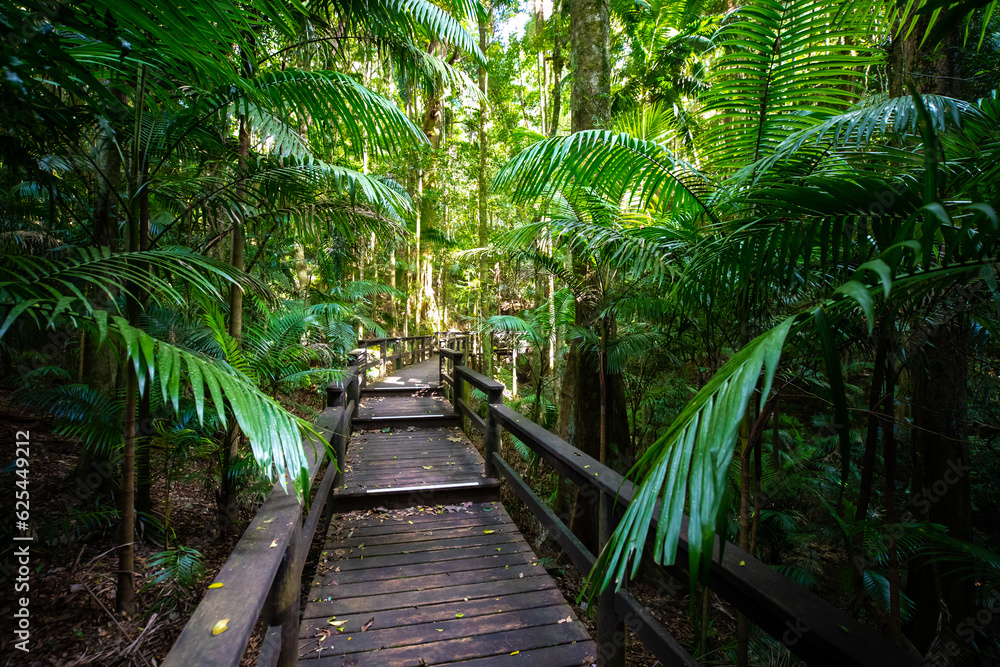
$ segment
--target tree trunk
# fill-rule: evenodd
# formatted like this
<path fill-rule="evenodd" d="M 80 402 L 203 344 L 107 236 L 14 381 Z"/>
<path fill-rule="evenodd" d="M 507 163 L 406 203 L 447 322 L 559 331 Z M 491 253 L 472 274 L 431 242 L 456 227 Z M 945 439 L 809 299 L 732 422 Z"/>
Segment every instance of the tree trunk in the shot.
<path fill-rule="evenodd" d="M 854 521 L 860 523 L 866 520 L 872 495 L 875 464 L 881 418 L 879 407 L 883 401 L 891 401 L 891 396 L 884 393 L 886 363 L 889 346 L 888 323 L 884 320 L 880 323 L 879 336 L 873 368 L 872 380 L 869 390 L 869 405 L 865 446 L 862 461 L 861 480 Z M 867 555 L 863 551 L 863 531 L 857 531 L 850 542 L 851 578 L 855 596 L 859 598 L 864 594 L 863 575 L 866 568 Z"/>
<path fill-rule="evenodd" d="M 489 224 L 487 206 L 488 191 L 487 162 L 488 139 L 486 127 L 488 109 L 487 100 L 487 72 L 484 66 L 479 66 L 478 83 L 481 95 L 478 133 L 479 149 L 478 182 L 478 240 L 480 248 L 485 248 L 489 242 Z M 479 270 L 479 311 L 482 317 L 487 317 L 490 310 L 489 261 L 485 254 L 480 257 Z M 487 377 L 494 378 L 494 360 L 492 337 L 486 333 L 483 337 L 482 354 L 484 363 L 483 372 Z M 492 32 L 492 9 L 488 1 L 485 5 L 485 18 L 479 22 L 479 45 L 484 55 L 488 49 L 487 32 Z"/>
<path fill-rule="evenodd" d="M 151 389 L 147 386 L 146 391 L 139 397 L 136 448 L 136 485 L 135 510 L 148 516 L 152 511 L 153 506 L 151 494 L 152 486 L 150 445 L 152 440 L 151 423 Z M 148 196 L 148 188 L 144 188 L 140 197 L 139 248 L 143 252 L 149 249 L 149 224 L 150 220 Z M 140 309 L 144 309 L 148 298 L 147 290 L 139 289 Z M 143 169 L 143 181 L 147 178 L 146 170 Z"/>
<path fill-rule="evenodd" d="M 556 2 L 553 7 L 552 24 L 553 40 L 552 63 L 552 79 L 553 83 L 552 100 L 552 113 L 549 128 L 549 136 L 555 136 L 558 132 L 561 113 L 562 99 L 562 88 L 561 81 L 563 74 L 563 65 L 562 44 L 563 40 L 562 29 L 562 15 L 561 2 Z"/>
<path fill-rule="evenodd" d="M 135 365 L 126 359 L 125 364 L 126 383 L 124 429 L 121 476 L 120 518 L 116 599 L 116 608 L 119 612 L 131 615 L 135 613 L 134 590 L 135 491 L 136 415 L 138 392 L 138 381 Z M 134 127 L 129 181 L 128 250 L 134 253 L 140 249 L 141 193 L 145 190 L 142 180 L 145 170 L 142 165 L 142 154 L 138 138 L 141 134 L 145 90 L 146 70 L 143 65 L 134 106 Z M 140 303 L 136 298 L 137 288 L 131 283 L 127 291 L 126 312 L 129 324 L 137 329 L 140 325 Z"/>
<path fill-rule="evenodd" d="M 950 536 L 971 541 L 971 464 L 966 431 L 969 340 L 969 326 L 966 316 L 959 315 L 941 324 L 926 323 L 926 340 L 915 353 L 916 358 L 911 377 L 913 387 L 912 410 L 913 418 L 912 447 L 914 520 L 945 525 Z M 928 558 L 918 556 L 912 560 L 906 590 L 917 606 L 906 633 L 918 649 L 924 652 L 938 635 L 938 625 L 945 638 L 951 636 L 970 614 L 975 614 L 973 580 L 955 572 L 954 565 L 944 562 L 929 562 Z"/>
<path fill-rule="evenodd" d="M 610 118 L 610 113 L 609 0 L 573 0 L 571 11 L 571 37 L 575 68 L 573 77 L 571 103 L 572 113 L 572 131 L 577 132 L 605 126 Z"/>
<path fill-rule="evenodd" d="M 297 241 L 294 244 L 294 260 L 299 298 L 303 301 L 303 307 L 308 305 L 309 272 L 305 257 L 305 249 L 301 242 Z"/>
<path fill-rule="evenodd" d="M 219 498 L 217 505 L 217 524 L 222 532 L 231 529 L 238 517 L 237 492 L 234 479 L 230 472 L 231 465 L 237 456 L 241 437 L 240 428 L 233 416 L 233 421 L 223 441 L 222 462 Z M 228 333 L 239 343 L 242 333 L 243 306 L 242 289 L 233 283 L 230 287 L 230 315 Z M 233 230 L 230 264 L 239 271 L 244 271 L 244 255 L 245 239 L 242 219 L 236 221 Z M 244 116 L 240 116 L 238 164 L 241 175 L 247 168 L 248 164 L 250 137 L 249 120 Z"/>

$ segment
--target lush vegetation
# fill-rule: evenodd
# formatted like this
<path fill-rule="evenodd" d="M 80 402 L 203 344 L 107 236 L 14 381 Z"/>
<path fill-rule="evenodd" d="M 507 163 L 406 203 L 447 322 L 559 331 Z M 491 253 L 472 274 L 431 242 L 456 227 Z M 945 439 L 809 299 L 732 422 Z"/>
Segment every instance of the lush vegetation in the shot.
<path fill-rule="evenodd" d="M 696 657 L 745 664 L 786 659 L 741 617 L 737 637 L 713 637 L 704 576 L 716 532 L 920 654 L 958 663 L 997 659 L 997 631 L 976 614 L 995 607 L 997 559 L 997 371 L 1000 144 L 1000 35 L 991 3 L 846 0 L 655 1 L 564 0 L 528 6 L 411 0 L 317 2 L 184 0 L 181 4 L 87 0 L 69 5 L 27 1 L 0 9 L 5 76 L 0 80 L 0 363 L 13 400 L 79 446 L 76 477 L 109 469 L 83 503 L 40 534 L 56 550 L 98 525 L 118 526 L 117 611 L 136 614 L 133 542 L 141 538 L 159 545 L 144 581 L 182 591 L 196 585 L 203 568 L 199 553 L 177 542 L 171 523 L 171 485 L 196 471 L 216 492 L 218 527 L 230 532 L 272 479 L 294 479 L 290 492 L 302 493 L 306 474 L 302 443 L 324 385 L 339 374 L 358 338 L 460 329 L 480 331 L 483 366 L 509 387 L 508 400 L 530 417 L 641 484 L 590 582 L 595 589 L 636 571 L 643 554 L 673 565 L 683 516 L 689 516 L 691 612 L 701 630 Z M 532 481 L 561 513 L 575 503 L 568 486 L 531 460 Z M 575 522 L 581 538 L 597 551 L 596 520 Z M 656 532 L 648 532 L 656 501 L 663 501 Z"/>

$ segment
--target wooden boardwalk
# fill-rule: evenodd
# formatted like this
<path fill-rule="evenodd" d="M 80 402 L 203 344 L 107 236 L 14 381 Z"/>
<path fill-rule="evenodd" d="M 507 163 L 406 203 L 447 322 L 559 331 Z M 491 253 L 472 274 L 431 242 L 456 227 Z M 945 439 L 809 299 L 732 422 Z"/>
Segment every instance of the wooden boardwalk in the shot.
<path fill-rule="evenodd" d="M 436 395 L 437 359 L 433 358 L 365 389 L 362 394 L 356 430 L 349 443 L 344 484 L 334 490 L 334 507 L 348 510 L 332 518 L 317 573 L 307 597 L 300 631 L 299 664 L 307 667 L 346 666 L 413 666 L 460 663 L 482 667 L 497 665 L 589 665 L 595 661 L 596 646 L 497 499 L 497 481 L 484 477 L 482 458 L 460 429 L 457 415 Z"/>
<path fill-rule="evenodd" d="M 437 356 L 433 356 L 422 362 L 402 368 L 401 370 L 381 379 L 373 384 L 368 385 L 367 389 L 377 390 L 382 389 L 422 388 L 436 388 L 440 386 L 439 367 L 439 361 Z"/>

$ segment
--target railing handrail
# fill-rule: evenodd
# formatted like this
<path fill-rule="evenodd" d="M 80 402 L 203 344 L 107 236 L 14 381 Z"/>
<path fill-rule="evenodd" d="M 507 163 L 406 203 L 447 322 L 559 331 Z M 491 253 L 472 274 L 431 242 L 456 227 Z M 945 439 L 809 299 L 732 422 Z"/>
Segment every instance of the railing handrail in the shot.
<path fill-rule="evenodd" d="M 482 374 L 464 365 L 458 365 L 455 369 L 456 374 L 461 375 L 466 382 L 488 394 L 491 390 L 500 390 L 501 392 L 505 389 L 505 385 Z"/>
<path fill-rule="evenodd" d="M 918 661 L 889 640 L 731 543 L 726 541 L 722 561 L 712 560 L 708 585 L 765 630 L 783 641 L 791 651 L 811 664 L 893 666 L 918 665 Z M 624 508 L 634 499 L 638 487 L 618 473 L 502 403 L 490 403 L 488 409 L 490 416 L 560 472 L 580 486 L 611 497 L 618 506 Z M 684 562 L 688 552 L 687 519 L 685 515 L 678 544 L 678 562 Z M 717 534 L 712 554 L 719 553 L 721 539 Z M 495 457 L 502 470 L 506 464 L 497 452 Z M 651 522 L 656 525 L 659 511 L 654 509 Z"/>
<path fill-rule="evenodd" d="M 263 618 L 267 631 L 257 664 L 261 666 L 294 665 L 297 660 L 301 577 L 308 551 L 322 514 L 329 511 L 329 491 L 342 475 L 345 448 L 358 402 L 358 375 L 348 375 L 341 387 L 328 387 L 328 402 L 331 391 L 345 399 L 338 405 L 328 404 L 315 423 L 326 443 L 303 440 L 303 446 L 309 467 L 309 491 L 316 490 L 309 514 L 304 514 L 305 506 L 291 488 L 285 489 L 277 482 L 214 579 L 221 587 L 209 589 L 187 622 L 162 664 L 175 667 L 234 667 L 240 664 L 259 618 Z M 228 619 L 226 631 L 213 635 L 213 628 L 223 619 Z M 324 464 L 327 469 L 318 488 L 313 483 Z M 337 456 L 332 470 L 327 454 L 331 449 Z"/>

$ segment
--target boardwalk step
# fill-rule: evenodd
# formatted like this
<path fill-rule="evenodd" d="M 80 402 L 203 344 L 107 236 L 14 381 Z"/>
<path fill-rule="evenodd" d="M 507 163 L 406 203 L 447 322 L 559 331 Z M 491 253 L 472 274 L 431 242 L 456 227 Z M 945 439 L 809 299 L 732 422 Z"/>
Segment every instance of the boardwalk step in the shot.
<path fill-rule="evenodd" d="M 456 505 L 447 512 L 416 508 L 335 517 L 331 523 L 318 574 L 309 593 L 300 633 L 300 665 L 311 667 L 330 665 L 406 665 L 460 663 L 488 667 L 496 660 L 510 666 L 514 651 L 519 665 L 554 666 L 591 664 L 596 654 L 593 642 L 500 503 Z M 347 621 L 339 632 L 328 621 Z M 359 630 L 371 620 L 366 632 Z"/>

